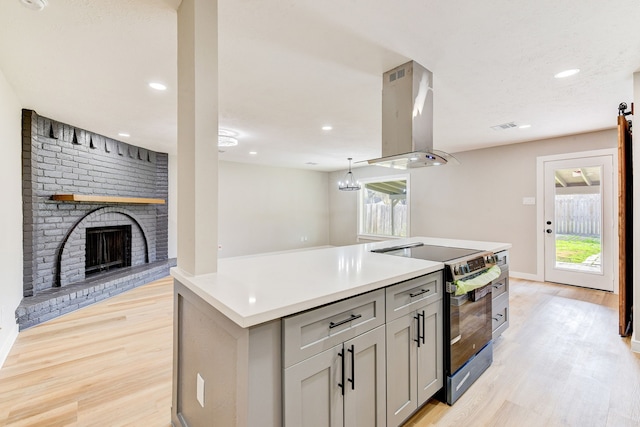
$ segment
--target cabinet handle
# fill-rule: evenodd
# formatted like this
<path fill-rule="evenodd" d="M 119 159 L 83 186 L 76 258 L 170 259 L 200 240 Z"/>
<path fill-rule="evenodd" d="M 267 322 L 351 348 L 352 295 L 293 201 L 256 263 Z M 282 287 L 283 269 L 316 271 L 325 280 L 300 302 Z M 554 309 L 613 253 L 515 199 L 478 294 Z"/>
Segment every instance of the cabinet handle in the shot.
<path fill-rule="evenodd" d="M 362 317 L 361 313 L 357 315 L 351 314 L 351 316 L 347 319 L 337 322 L 330 322 L 329 327 L 330 328 L 334 328 L 341 325 L 357 319 Z"/>
<path fill-rule="evenodd" d="M 422 295 L 422 294 L 430 292 L 430 289 L 421 289 L 420 292 L 415 293 L 411 293 L 409 294 L 410 298 L 413 298 L 417 296 Z"/>
<path fill-rule="evenodd" d="M 354 345 L 351 345 L 351 346 L 348 350 L 349 353 L 351 353 L 351 379 L 348 379 L 349 382 L 351 382 L 351 389 L 354 390 L 355 388 L 355 356 Z"/>
<path fill-rule="evenodd" d="M 502 317 L 504 317 L 504 315 L 499 313 L 497 315 L 499 318 L 492 318 L 493 320 L 498 321 L 500 320 L 498 319 Z"/>
<path fill-rule="evenodd" d="M 505 284 L 503 283 L 497 283 L 499 284 L 494 284 L 493 287 L 494 289 L 498 289 L 502 287 L 504 287 Z"/>
<path fill-rule="evenodd" d="M 413 317 L 416 321 L 417 337 L 418 338 L 413 340 L 416 342 L 417 342 L 417 347 L 419 348 L 421 344 L 420 338 L 421 340 L 420 328 L 421 324 L 420 323 L 420 316 L 421 316 L 418 312 L 417 315 Z"/>
<path fill-rule="evenodd" d="M 341 383 L 338 383 L 338 385 L 341 389 L 341 394 L 344 395 L 344 391 L 345 387 L 344 387 L 345 367 L 345 363 L 344 359 L 345 357 L 344 352 L 343 350 L 338 353 L 338 355 L 341 359 Z"/>
<path fill-rule="evenodd" d="M 426 330 L 425 323 L 425 312 L 423 309 L 422 314 L 422 334 L 421 338 L 422 340 L 422 344 L 425 344 L 425 328 Z"/>

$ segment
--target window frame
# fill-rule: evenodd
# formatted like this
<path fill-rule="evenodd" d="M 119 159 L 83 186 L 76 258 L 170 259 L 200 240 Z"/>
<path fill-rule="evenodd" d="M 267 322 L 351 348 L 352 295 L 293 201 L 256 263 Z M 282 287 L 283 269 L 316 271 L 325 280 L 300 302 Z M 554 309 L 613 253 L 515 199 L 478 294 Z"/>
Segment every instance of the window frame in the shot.
<path fill-rule="evenodd" d="M 362 187 L 361 191 L 359 191 L 357 206 L 357 239 L 360 240 L 380 240 L 378 241 L 397 239 L 401 239 L 410 237 L 411 223 L 411 207 L 410 174 L 403 174 L 382 176 L 360 179 L 358 180 Z M 406 181 L 406 194 L 407 216 L 406 222 L 407 224 L 407 236 L 400 236 L 373 234 L 369 234 L 363 233 L 364 200 L 366 189 L 366 184 L 394 181 L 399 181 L 403 180 Z"/>

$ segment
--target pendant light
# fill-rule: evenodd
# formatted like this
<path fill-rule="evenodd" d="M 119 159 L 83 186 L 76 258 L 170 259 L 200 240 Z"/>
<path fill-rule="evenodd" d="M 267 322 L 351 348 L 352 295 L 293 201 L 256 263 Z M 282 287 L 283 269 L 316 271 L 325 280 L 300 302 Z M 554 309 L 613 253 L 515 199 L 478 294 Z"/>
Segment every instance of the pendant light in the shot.
<path fill-rule="evenodd" d="M 340 181 L 338 186 L 339 190 L 344 191 L 357 191 L 361 189 L 360 183 L 356 181 L 351 170 L 351 164 L 352 158 L 348 158 L 349 162 L 349 169 L 345 176 L 343 181 Z"/>

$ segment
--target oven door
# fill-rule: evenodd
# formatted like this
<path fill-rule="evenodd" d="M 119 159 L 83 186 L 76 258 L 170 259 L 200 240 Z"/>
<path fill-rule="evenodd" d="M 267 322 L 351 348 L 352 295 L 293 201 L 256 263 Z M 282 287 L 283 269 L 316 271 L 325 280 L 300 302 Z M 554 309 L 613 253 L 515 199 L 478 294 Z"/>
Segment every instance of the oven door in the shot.
<path fill-rule="evenodd" d="M 449 376 L 454 373 L 489 342 L 492 337 L 492 301 L 491 284 L 476 290 L 474 301 L 469 293 L 459 296 L 448 294 L 450 311 L 449 322 L 449 336 L 451 340 L 449 358 L 447 362 Z"/>

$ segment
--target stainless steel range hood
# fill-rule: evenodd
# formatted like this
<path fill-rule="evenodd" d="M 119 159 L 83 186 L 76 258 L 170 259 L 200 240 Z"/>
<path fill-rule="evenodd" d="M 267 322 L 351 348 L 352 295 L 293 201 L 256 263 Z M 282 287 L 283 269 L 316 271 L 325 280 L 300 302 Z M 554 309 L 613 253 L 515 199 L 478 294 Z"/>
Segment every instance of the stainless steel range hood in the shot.
<path fill-rule="evenodd" d="M 433 150 L 433 74 L 414 60 L 383 73 L 382 114 L 382 158 L 368 160 L 368 163 L 398 169 L 402 169 L 460 163 L 453 156 L 441 151 Z"/>

